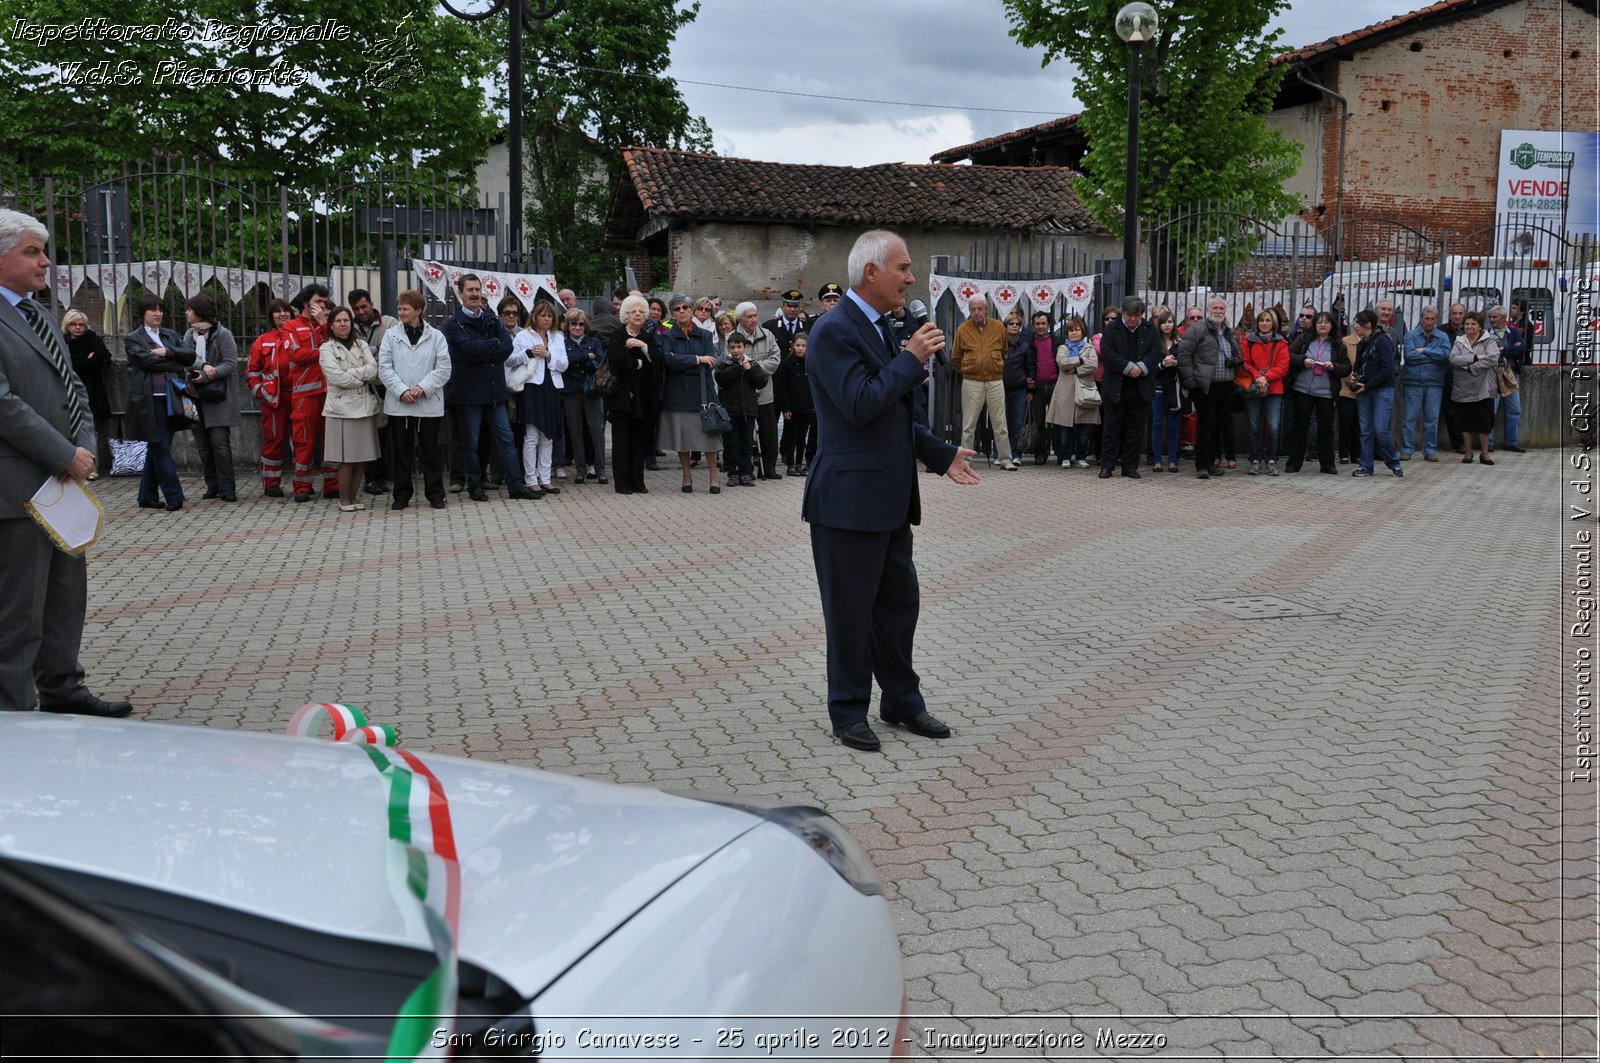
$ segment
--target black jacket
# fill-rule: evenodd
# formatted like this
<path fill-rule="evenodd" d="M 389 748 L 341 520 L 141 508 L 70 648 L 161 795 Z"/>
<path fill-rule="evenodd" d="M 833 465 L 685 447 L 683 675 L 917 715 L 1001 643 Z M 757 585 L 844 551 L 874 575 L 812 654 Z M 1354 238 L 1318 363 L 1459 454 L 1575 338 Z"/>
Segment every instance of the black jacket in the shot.
<path fill-rule="evenodd" d="M 151 354 L 152 346 L 144 328 L 140 327 L 124 336 L 124 346 L 129 366 L 129 390 L 124 430 L 127 439 L 155 441 L 160 439 L 160 423 L 168 418 L 166 407 L 158 408 L 152 397 L 155 378 L 165 375 L 185 377 L 187 368 L 193 365 L 196 357 L 193 347 L 185 343 L 174 330 L 164 327 L 158 330 L 167 357 L 156 357 Z"/>
<path fill-rule="evenodd" d="M 451 376 L 445 387 L 445 405 L 491 405 L 506 402 L 508 397 L 503 366 L 512 351 L 512 337 L 492 312 L 486 310 L 473 317 L 462 308 L 449 317 L 441 330 L 447 342 L 451 361 Z"/>
<path fill-rule="evenodd" d="M 1142 320 L 1137 328 L 1129 330 L 1120 320 L 1105 328 L 1101 335 L 1100 360 L 1105 369 L 1099 384 L 1104 403 L 1118 403 L 1122 401 L 1124 387 L 1135 387 L 1145 402 L 1153 400 L 1156 371 L 1163 356 L 1159 334 L 1149 320 Z M 1133 363 L 1142 363 L 1147 371 L 1145 375 L 1135 378 L 1124 376 L 1124 368 Z"/>
<path fill-rule="evenodd" d="M 803 417 L 814 413 L 814 402 L 807 373 L 807 357 L 791 357 L 781 364 L 774 378 L 775 400 L 779 413 L 790 413 Z"/>
<path fill-rule="evenodd" d="M 653 425 L 659 413 L 665 363 L 653 328 L 648 323 L 637 338 L 644 341 L 646 348 L 643 352 L 626 344 L 630 336 L 625 326 L 613 332 L 607 347 L 607 362 L 617 379 L 617 389 L 606 401 L 606 417 L 614 422 L 626 418 Z"/>
<path fill-rule="evenodd" d="M 758 413 L 758 393 L 767 384 L 769 376 L 759 363 L 747 358 L 750 368 L 746 370 L 730 358 L 724 357 L 715 368 L 715 378 L 719 388 L 721 402 L 731 415 L 754 416 Z"/>
<path fill-rule="evenodd" d="M 716 393 L 709 374 L 711 370 L 695 361 L 700 357 L 713 355 L 711 336 L 703 329 L 692 327 L 686 333 L 675 327 L 658 337 L 658 342 L 664 360 L 665 378 L 661 409 L 669 411 L 698 411 L 701 405 L 701 378 L 705 374 L 707 399 L 715 399 Z"/>
<path fill-rule="evenodd" d="M 110 416 L 111 408 L 105 373 L 111 365 L 111 356 L 102 338 L 95 331 L 86 329 L 82 335 L 75 338 L 68 336 L 66 341 L 73 369 L 85 386 L 89 397 L 91 412 L 94 417 Z"/>
<path fill-rule="evenodd" d="M 780 310 L 778 315 L 762 323 L 762 327 L 772 333 L 780 350 L 782 359 L 787 360 L 792 353 L 793 337 L 806 334 L 808 323 L 804 316 L 797 319 L 795 332 L 792 337 Z"/>

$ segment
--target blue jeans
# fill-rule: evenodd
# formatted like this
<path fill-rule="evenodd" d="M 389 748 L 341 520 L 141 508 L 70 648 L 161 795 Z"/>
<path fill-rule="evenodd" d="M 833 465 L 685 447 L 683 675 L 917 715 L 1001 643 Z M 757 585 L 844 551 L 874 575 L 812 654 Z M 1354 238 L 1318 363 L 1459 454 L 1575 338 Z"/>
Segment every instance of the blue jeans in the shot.
<path fill-rule="evenodd" d="M 1012 391 L 1006 391 L 1005 396 L 1008 434 L 1011 454 L 1014 460 L 1021 460 L 1018 448 L 1024 420 L 1026 405 L 1029 393 L 1025 388 Z"/>
<path fill-rule="evenodd" d="M 1282 394 L 1259 396 L 1245 396 L 1244 401 L 1249 430 L 1250 460 L 1254 462 L 1276 461 L 1279 445 L 1279 433 L 1281 421 Z M 1263 439 L 1262 422 L 1264 414 L 1266 424 L 1265 440 Z"/>
<path fill-rule="evenodd" d="M 517 453 L 506 407 L 502 402 L 491 405 L 464 405 L 455 407 L 457 430 L 462 433 L 467 485 L 473 489 L 481 489 L 482 473 L 477 444 L 486 417 L 510 488 L 514 490 L 522 489 L 525 485 L 520 458 Z"/>
<path fill-rule="evenodd" d="M 1151 405 L 1152 449 L 1155 462 L 1176 465 L 1180 448 L 1181 418 L 1179 412 L 1171 409 L 1167 396 L 1163 388 L 1157 387 Z M 1164 447 L 1164 434 L 1170 438 Z"/>
<path fill-rule="evenodd" d="M 1521 395 L 1520 390 L 1509 395 L 1495 398 L 1495 411 L 1497 415 L 1503 406 L 1505 417 L 1505 432 L 1504 445 L 1508 447 L 1520 446 L 1518 430 L 1521 414 Z M 1487 443 L 1492 450 L 1495 444 L 1492 429 Z"/>
<path fill-rule="evenodd" d="M 166 396 L 155 396 L 153 400 L 157 411 L 158 438 L 147 441 L 146 459 L 142 470 L 137 501 L 147 503 L 158 503 L 162 494 L 167 501 L 180 503 L 184 500 L 182 487 L 171 452 L 172 431 L 165 413 Z"/>
<path fill-rule="evenodd" d="M 1362 392 L 1356 396 L 1360 428 L 1361 447 L 1359 461 L 1360 469 L 1369 472 L 1373 471 L 1375 456 L 1391 469 L 1399 466 L 1390 428 L 1394 402 L 1394 387 L 1386 387 Z"/>
<path fill-rule="evenodd" d="M 1437 431 L 1443 396 L 1443 386 L 1439 384 L 1406 384 L 1403 389 L 1403 414 L 1401 452 L 1410 456 L 1416 449 L 1416 423 L 1420 412 L 1423 420 L 1420 449 L 1427 455 L 1435 455 L 1437 448 Z"/>

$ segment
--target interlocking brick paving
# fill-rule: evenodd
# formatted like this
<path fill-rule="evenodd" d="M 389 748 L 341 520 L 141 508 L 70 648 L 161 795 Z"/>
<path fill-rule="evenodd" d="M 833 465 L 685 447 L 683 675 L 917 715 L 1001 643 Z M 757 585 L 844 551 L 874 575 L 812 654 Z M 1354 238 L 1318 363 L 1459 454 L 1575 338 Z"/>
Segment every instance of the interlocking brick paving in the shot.
<path fill-rule="evenodd" d="M 1410 462 L 1405 480 L 1314 475 L 1198 481 L 1185 474 L 1099 482 L 1091 471 L 1029 466 L 965 490 L 923 474 L 925 524 L 916 534 L 923 603 L 917 658 L 932 710 L 957 730 L 945 743 L 885 730 L 881 756 L 845 750 L 827 734 L 821 617 L 796 479 L 711 495 L 678 493 L 676 471 L 647 474 L 651 494 L 623 497 L 590 483 L 545 500 L 341 514 L 326 502 L 196 502 L 177 514 L 136 509 L 131 482 L 101 482 L 108 532 L 93 556 L 85 656 L 98 691 L 133 697 L 144 717 L 277 731 L 303 700 L 347 700 L 398 726 L 407 745 L 670 789 L 734 790 L 809 800 L 828 808 L 865 842 L 886 880 L 901 936 L 916 1028 L 937 1037 L 1045 1030 L 1058 1046 L 988 1052 L 988 1057 L 1595 1057 L 1595 790 L 1563 784 L 1563 520 L 1559 455 L 1531 453 L 1485 467 Z M 1219 611 L 1220 600 L 1280 598 L 1289 608 Z M 976 1053 L 949 1039 L 926 1055 L 969 1059 Z"/>

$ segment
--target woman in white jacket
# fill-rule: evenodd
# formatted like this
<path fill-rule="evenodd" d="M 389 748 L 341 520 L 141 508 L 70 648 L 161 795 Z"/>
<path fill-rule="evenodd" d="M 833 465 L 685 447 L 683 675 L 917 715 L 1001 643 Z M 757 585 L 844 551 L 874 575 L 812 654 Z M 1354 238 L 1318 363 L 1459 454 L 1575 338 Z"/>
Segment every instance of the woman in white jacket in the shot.
<path fill-rule="evenodd" d="M 378 352 L 379 376 L 387 391 L 383 406 L 388 418 L 388 452 L 393 483 L 391 510 L 404 510 L 413 495 L 412 464 L 420 451 L 425 494 L 433 509 L 445 509 L 444 463 L 439 439 L 445 411 L 444 388 L 452 369 L 448 348 L 444 335 L 422 320 L 425 298 L 417 290 L 406 290 L 397 296 L 397 316 L 401 327 L 386 330 Z"/>
<path fill-rule="evenodd" d="M 525 429 L 522 455 L 528 489 L 537 497 L 561 492 L 551 483 L 553 446 L 563 414 L 561 401 L 562 375 L 569 363 L 563 335 L 559 329 L 553 304 L 542 301 L 535 305 L 527 328 L 515 337 L 511 354 L 505 364 L 508 387 L 517 394 L 517 403 Z"/>
<path fill-rule="evenodd" d="M 328 386 L 323 412 L 325 421 L 324 458 L 325 463 L 338 463 L 339 503 L 341 512 L 351 512 L 368 508 L 359 499 L 365 464 L 379 457 L 377 419 L 381 408 L 374 384 L 378 374 L 377 361 L 370 347 L 355 329 L 353 315 L 349 308 L 341 306 L 329 318 L 329 336 L 319 349 L 319 363 Z"/>

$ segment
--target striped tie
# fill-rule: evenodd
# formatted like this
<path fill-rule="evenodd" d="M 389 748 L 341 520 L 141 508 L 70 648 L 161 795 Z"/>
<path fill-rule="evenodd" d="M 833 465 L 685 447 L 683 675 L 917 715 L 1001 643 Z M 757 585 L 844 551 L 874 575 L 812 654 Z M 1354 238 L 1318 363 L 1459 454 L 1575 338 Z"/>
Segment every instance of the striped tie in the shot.
<path fill-rule="evenodd" d="M 30 298 L 24 298 L 17 304 L 33 331 L 39 338 L 52 364 L 61 377 L 66 390 L 71 436 L 74 441 L 80 436 L 84 424 L 84 413 L 78 394 L 78 382 L 67 355 L 54 333 L 47 325 L 41 308 Z"/>

